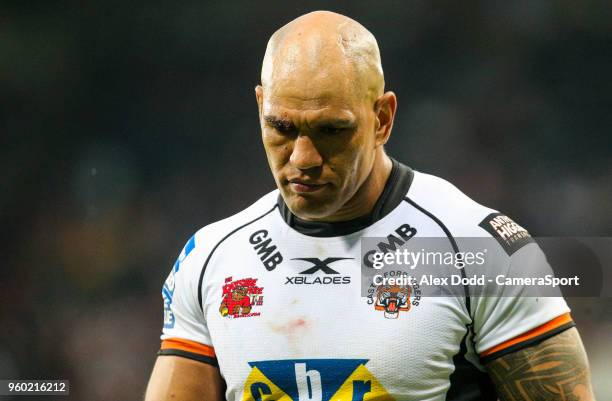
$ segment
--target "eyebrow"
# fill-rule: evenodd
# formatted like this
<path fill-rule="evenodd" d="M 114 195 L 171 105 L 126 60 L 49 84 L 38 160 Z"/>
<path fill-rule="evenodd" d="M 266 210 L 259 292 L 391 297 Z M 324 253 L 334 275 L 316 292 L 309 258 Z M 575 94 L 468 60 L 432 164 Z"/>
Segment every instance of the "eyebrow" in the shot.
<path fill-rule="evenodd" d="M 264 121 L 265 119 L 266 123 L 272 127 L 282 131 L 290 131 L 295 129 L 296 128 L 292 121 L 288 119 L 279 118 L 275 116 L 267 115 L 269 116 L 264 116 Z"/>
<path fill-rule="evenodd" d="M 318 129 L 327 128 L 352 129 L 356 127 L 356 123 L 354 119 L 338 118 L 323 118 L 323 119 L 316 121 L 312 124 L 314 128 Z M 267 124 L 274 128 L 285 131 L 288 131 L 296 129 L 295 125 L 291 120 L 277 117 L 272 115 L 268 115 L 263 117 Z"/>

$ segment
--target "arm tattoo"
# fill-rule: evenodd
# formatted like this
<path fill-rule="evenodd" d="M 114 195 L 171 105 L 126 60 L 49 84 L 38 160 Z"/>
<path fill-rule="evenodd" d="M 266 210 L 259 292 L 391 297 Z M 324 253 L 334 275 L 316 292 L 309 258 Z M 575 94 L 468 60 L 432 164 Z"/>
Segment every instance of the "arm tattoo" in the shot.
<path fill-rule="evenodd" d="M 571 328 L 538 344 L 498 358 L 488 363 L 486 367 L 495 385 L 500 401 L 594 401 L 590 380 L 590 376 L 587 358 L 579 335 L 576 328 Z"/>

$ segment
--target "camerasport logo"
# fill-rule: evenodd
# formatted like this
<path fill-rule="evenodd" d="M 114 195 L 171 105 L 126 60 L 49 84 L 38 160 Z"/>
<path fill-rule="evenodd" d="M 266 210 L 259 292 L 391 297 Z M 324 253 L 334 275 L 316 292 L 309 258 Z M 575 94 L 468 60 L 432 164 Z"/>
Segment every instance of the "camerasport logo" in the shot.
<path fill-rule="evenodd" d="M 234 281 L 232 277 L 227 277 L 223 286 L 222 299 L 219 311 L 222 316 L 228 318 L 239 318 L 259 316 L 260 312 L 253 310 L 263 304 L 263 288 L 256 285 L 258 279 L 250 278 L 240 279 Z"/>

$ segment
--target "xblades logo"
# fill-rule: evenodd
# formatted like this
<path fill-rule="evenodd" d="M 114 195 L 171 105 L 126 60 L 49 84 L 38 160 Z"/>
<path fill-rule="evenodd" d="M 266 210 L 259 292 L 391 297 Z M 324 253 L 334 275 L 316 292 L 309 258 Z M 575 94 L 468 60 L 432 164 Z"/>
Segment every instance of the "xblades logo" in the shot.
<path fill-rule="evenodd" d="M 321 270 L 326 274 L 339 274 L 338 272 L 329 267 L 329 264 L 340 260 L 355 259 L 353 258 L 343 258 L 329 257 L 324 260 L 321 260 L 317 258 L 294 258 L 291 260 L 300 260 L 309 262 L 313 264 L 314 266 L 300 273 L 301 274 L 313 274 Z"/>
<path fill-rule="evenodd" d="M 325 285 L 330 284 L 348 284 L 352 281 L 350 276 L 340 276 L 340 273 L 329 266 L 331 264 L 343 260 L 351 260 L 355 258 L 339 257 L 329 257 L 323 260 L 316 258 L 294 258 L 291 260 L 304 261 L 310 263 L 311 267 L 299 273 L 302 275 L 313 275 L 321 270 L 326 276 L 310 277 L 300 276 L 286 277 L 286 281 L 285 284 L 304 285 L 321 284 Z M 326 275 L 335 275 L 332 278 Z"/>

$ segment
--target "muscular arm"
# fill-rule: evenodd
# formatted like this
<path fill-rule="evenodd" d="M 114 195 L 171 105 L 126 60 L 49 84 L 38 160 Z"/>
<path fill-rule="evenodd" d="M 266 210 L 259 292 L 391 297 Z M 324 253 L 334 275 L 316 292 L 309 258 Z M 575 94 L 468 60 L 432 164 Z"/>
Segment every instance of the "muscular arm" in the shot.
<path fill-rule="evenodd" d="M 146 392 L 145 401 L 165 401 L 169 400 L 192 401 L 224 401 L 224 384 L 217 367 L 204 363 L 177 356 L 165 356 L 158 356 Z"/>
<path fill-rule="evenodd" d="M 582 342 L 576 328 L 571 328 L 544 341 L 535 346 L 529 347 L 498 358 L 488 363 L 486 367 L 495 385 L 500 401 L 594 401 L 587 358 Z"/>

